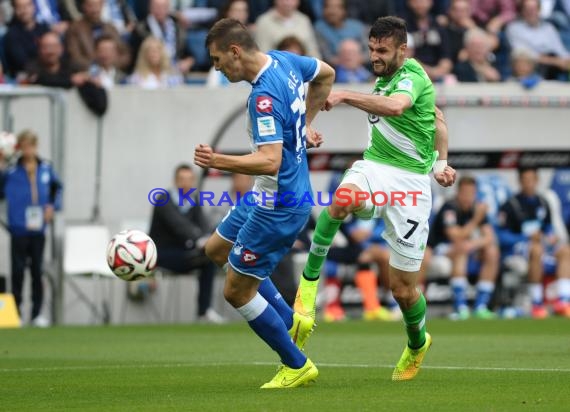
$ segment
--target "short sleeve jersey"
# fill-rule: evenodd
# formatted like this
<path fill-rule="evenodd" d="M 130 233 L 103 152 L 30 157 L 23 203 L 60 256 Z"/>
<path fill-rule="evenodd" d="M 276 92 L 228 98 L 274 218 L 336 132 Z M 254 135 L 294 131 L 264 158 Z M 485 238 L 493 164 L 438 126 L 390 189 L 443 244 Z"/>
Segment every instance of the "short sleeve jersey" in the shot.
<path fill-rule="evenodd" d="M 474 208 L 467 210 L 461 210 L 456 201 L 452 200 L 445 203 L 438 212 L 431 227 L 429 243 L 430 246 L 434 246 L 440 243 L 446 243 L 450 241 L 446 234 L 446 229 L 456 226 L 464 226 L 474 217 Z M 479 228 L 489 223 L 486 217 L 479 223 Z"/>
<path fill-rule="evenodd" d="M 306 194 L 312 195 L 306 152 L 305 93 L 304 83 L 313 80 L 319 72 L 320 67 L 318 59 L 296 55 L 288 52 L 272 51 L 267 54 L 268 60 L 252 83 L 252 90 L 248 100 L 248 129 L 252 151 L 256 152 L 261 145 L 283 143 L 281 166 L 276 176 L 262 175 L 255 178 L 254 191 L 258 193 L 257 200 L 260 205 L 267 208 L 286 206 L 307 209 L 311 207 L 309 202 L 293 201 Z M 286 199 L 285 205 L 280 201 Z"/>
<path fill-rule="evenodd" d="M 397 116 L 383 117 L 372 114 L 368 115 L 369 135 L 369 145 L 364 154 L 365 159 L 390 165 L 421 174 L 429 173 L 437 159 L 434 150 L 435 128 L 435 91 L 431 81 L 419 63 L 414 59 L 407 59 L 400 69 L 390 78 L 378 77 L 373 94 L 388 96 L 399 94 L 405 94 L 410 98 L 412 106 L 404 111 L 403 115 Z"/>

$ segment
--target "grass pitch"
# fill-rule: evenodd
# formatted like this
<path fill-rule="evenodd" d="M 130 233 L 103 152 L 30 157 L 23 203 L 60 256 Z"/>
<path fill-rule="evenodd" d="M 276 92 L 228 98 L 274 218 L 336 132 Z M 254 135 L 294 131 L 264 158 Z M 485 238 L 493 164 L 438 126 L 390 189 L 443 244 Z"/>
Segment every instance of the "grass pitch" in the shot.
<path fill-rule="evenodd" d="M 452 322 L 432 319 L 428 324 L 434 343 L 416 380 L 406 382 L 391 382 L 391 372 L 405 345 L 403 325 L 399 323 L 368 323 L 320 324 L 307 346 L 307 352 L 320 369 L 319 381 L 308 387 L 290 390 L 261 390 L 257 388 L 275 374 L 277 357 L 243 324 L 216 326 L 210 325 L 99 327 L 6 330 L 0 331 L 0 411 L 6 411 L 285 411 L 499 411 L 570 410 L 570 320 L 551 319 L 544 321 L 521 320 Z"/>

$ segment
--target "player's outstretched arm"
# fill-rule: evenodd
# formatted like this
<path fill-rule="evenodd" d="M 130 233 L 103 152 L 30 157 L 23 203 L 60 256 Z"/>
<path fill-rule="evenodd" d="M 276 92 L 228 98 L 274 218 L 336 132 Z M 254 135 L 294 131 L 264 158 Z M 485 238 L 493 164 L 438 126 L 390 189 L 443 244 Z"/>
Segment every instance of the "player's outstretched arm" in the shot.
<path fill-rule="evenodd" d="M 330 93 L 335 79 L 335 71 L 331 66 L 320 60 L 320 69 L 318 74 L 309 84 L 306 101 L 306 123 L 309 128 L 312 122 L 318 113 L 325 105 L 326 100 Z"/>
<path fill-rule="evenodd" d="M 453 185 L 456 178 L 456 172 L 454 169 L 447 165 L 448 151 L 448 131 L 444 116 L 442 112 L 439 108 L 435 107 L 436 118 L 435 149 L 439 152 L 439 156 L 433 169 L 434 173 L 434 177 L 441 186 L 446 187 Z"/>
<path fill-rule="evenodd" d="M 384 117 L 388 116 L 400 116 L 407 108 L 411 107 L 412 103 L 410 97 L 404 94 L 394 94 L 390 96 L 382 96 L 351 91 L 343 90 L 331 92 L 325 105 L 325 110 L 330 110 L 335 106 L 339 104 L 344 103 L 362 110 L 368 113 Z"/>
<path fill-rule="evenodd" d="M 203 168 L 214 168 L 230 172 L 251 175 L 276 175 L 280 169 L 282 158 L 282 143 L 267 144 L 260 145 L 257 152 L 246 155 L 228 155 L 215 153 L 209 145 L 203 144 L 198 145 L 195 149 L 194 163 Z"/>

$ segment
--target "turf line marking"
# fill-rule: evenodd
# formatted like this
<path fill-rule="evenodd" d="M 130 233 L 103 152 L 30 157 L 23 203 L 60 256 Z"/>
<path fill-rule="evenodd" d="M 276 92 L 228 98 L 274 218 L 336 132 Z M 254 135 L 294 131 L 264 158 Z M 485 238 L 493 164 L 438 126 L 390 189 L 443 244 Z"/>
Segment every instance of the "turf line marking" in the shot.
<path fill-rule="evenodd" d="M 159 364 L 136 364 L 114 365 L 71 366 L 51 367 L 13 368 L 0 368 L 0 373 L 37 372 L 78 371 L 128 369 L 178 368 L 199 367 L 234 366 L 276 366 L 277 362 L 210 362 L 208 363 L 181 363 Z M 503 372 L 541 372 L 570 373 L 570 369 L 560 368 L 525 368 L 493 367 L 455 366 L 436 366 L 424 365 L 422 369 L 449 370 L 492 371 Z M 355 364 L 333 363 L 317 363 L 318 367 L 331 368 L 369 368 L 392 369 L 395 365 L 377 364 Z"/>

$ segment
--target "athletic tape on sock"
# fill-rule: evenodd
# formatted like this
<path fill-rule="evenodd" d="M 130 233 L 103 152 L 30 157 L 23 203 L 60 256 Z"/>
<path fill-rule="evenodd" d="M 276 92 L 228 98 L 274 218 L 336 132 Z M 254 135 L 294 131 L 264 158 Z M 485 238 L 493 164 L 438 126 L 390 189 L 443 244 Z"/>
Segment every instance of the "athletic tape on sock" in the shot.
<path fill-rule="evenodd" d="M 253 320 L 257 318 L 264 311 L 268 305 L 268 303 L 258 292 L 252 299 L 251 301 L 241 307 L 237 308 L 237 310 L 248 322 Z"/>

